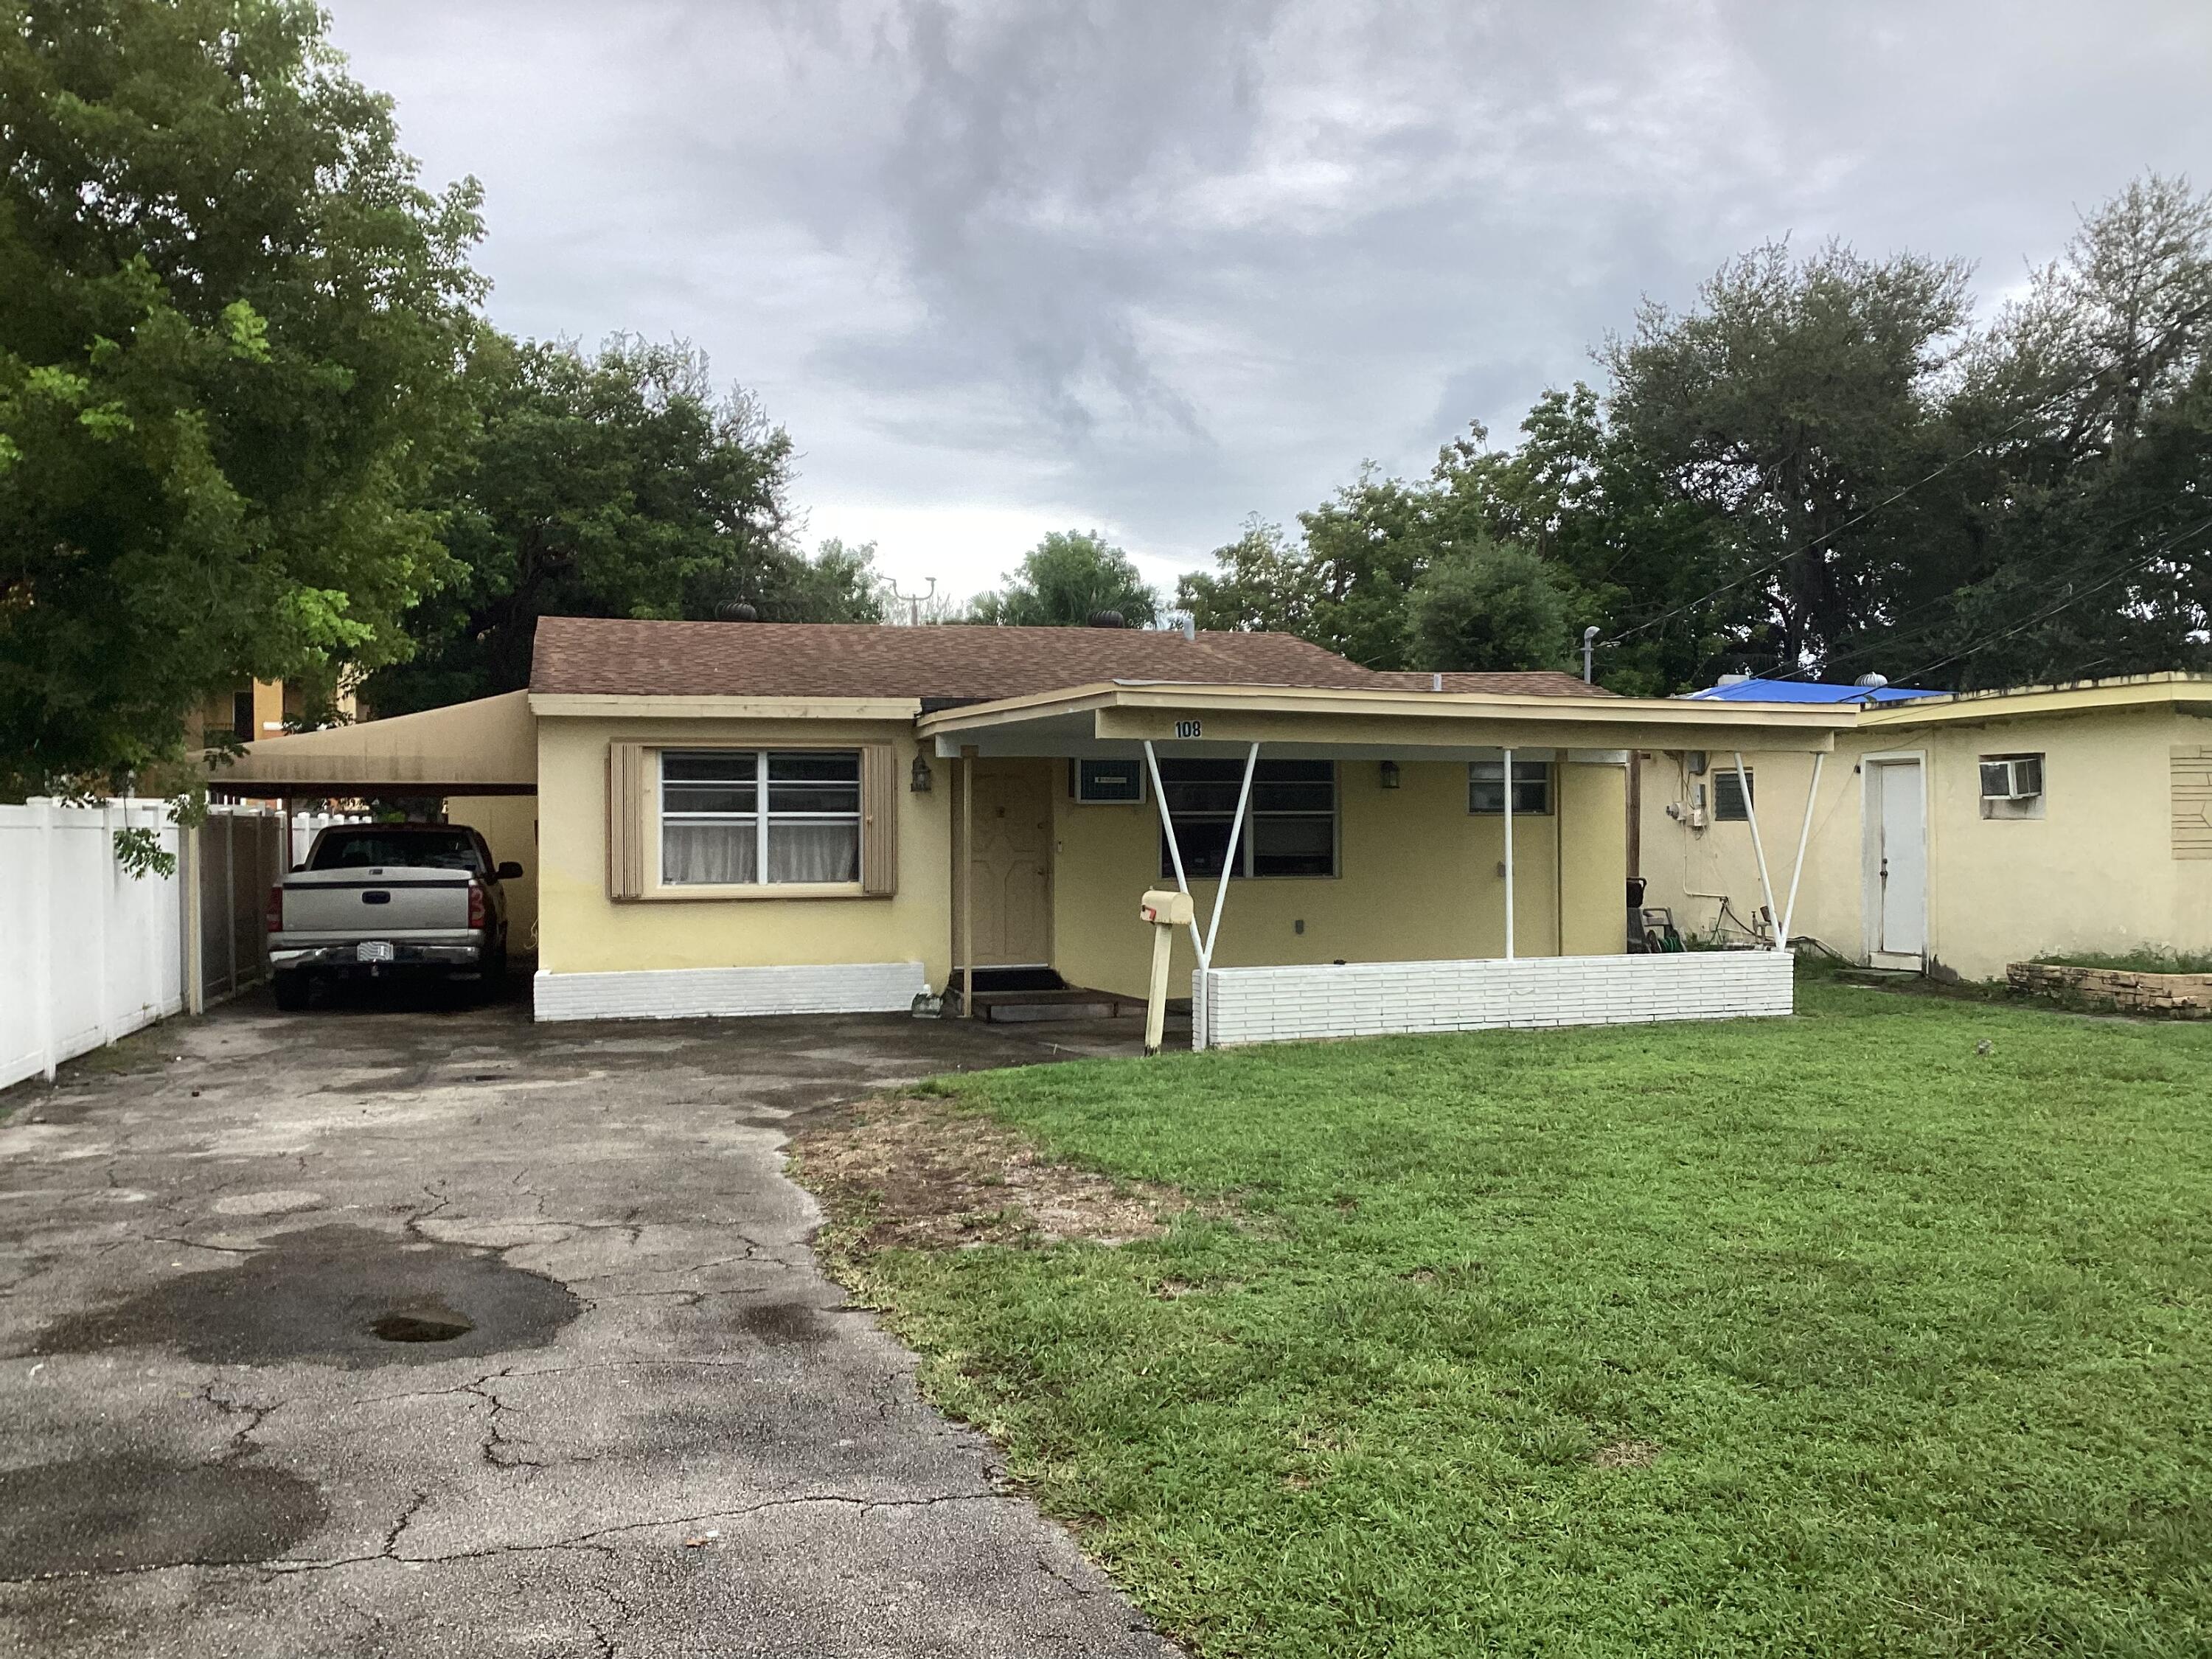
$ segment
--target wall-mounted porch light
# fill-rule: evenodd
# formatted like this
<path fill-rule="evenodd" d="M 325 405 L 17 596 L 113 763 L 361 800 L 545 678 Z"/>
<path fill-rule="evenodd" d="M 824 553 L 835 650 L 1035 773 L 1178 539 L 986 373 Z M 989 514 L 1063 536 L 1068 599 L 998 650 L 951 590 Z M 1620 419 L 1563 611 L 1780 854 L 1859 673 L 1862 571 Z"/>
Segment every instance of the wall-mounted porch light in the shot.
<path fill-rule="evenodd" d="M 1380 763 L 1380 787 L 1387 790 L 1395 790 L 1401 787 L 1401 774 L 1399 763 L 1394 760 L 1385 759 Z"/>
<path fill-rule="evenodd" d="M 926 754 L 918 751 L 913 760 L 910 774 L 910 792 L 918 793 L 930 793 L 933 784 L 933 775 Z"/>

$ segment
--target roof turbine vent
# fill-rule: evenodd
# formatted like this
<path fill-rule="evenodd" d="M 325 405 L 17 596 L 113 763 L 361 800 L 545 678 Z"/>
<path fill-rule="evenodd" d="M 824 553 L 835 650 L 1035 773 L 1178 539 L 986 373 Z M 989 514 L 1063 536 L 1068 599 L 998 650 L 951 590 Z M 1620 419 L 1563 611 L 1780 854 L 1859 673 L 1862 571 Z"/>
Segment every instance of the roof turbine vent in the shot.
<path fill-rule="evenodd" d="M 1878 672 L 1869 672 L 1860 676 L 1853 682 L 1856 686 L 1865 689 L 1876 690 L 1888 686 L 1889 681 L 1886 676 Z"/>
<path fill-rule="evenodd" d="M 731 600 L 718 606 L 717 615 L 723 621 L 733 623 L 750 623 L 758 621 L 759 614 L 757 606 L 742 600 Z"/>
<path fill-rule="evenodd" d="M 1123 629 L 1126 625 L 1126 619 L 1123 613 L 1118 610 L 1105 609 L 1091 612 L 1088 618 L 1088 626 L 1096 629 Z"/>

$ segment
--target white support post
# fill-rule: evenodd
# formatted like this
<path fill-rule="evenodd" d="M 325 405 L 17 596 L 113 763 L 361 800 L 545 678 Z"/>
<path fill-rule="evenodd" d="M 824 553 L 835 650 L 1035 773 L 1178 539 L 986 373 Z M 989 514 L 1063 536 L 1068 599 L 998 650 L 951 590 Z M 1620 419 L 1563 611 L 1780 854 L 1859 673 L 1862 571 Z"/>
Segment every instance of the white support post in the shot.
<path fill-rule="evenodd" d="M 1260 746 L 1256 742 L 1250 745 L 1224 860 L 1200 961 L 1201 968 L 1208 968 L 1218 938 L 1226 893 L 1237 863 L 1241 832 L 1246 817 Z"/>
<path fill-rule="evenodd" d="M 1795 908 L 1825 759 L 1825 753 L 1816 751 L 1814 756 L 1805 812 L 1787 898 L 1784 902 L 1780 921 L 1779 943 L 1784 950 L 1789 947 Z"/>
<path fill-rule="evenodd" d="M 185 925 L 189 931 L 186 949 L 188 1012 L 198 1017 L 206 1011 L 208 965 L 205 945 L 205 885 L 207 878 L 206 821 L 200 823 L 180 832 L 180 841 L 189 841 L 191 854 Z"/>
<path fill-rule="evenodd" d="M 1152 739 L 1146 739 L 1143 745 L 1158 811 L 1168 843 L 1178 891 L 1188 897 L 1189 888 L 1173 821 L 1164 796 Z M 1194 907 L 1188 925 L 1201 973 L 1206 967 L 1206 945 L 1199 930 Z"/>
<path fill-rule="evenodd" d="M 58 804 L 52 797 L 34 803 L 39 817 L 35 832 L 40 875 L 29 896 L 38 935 L 32 960 L 41 964 L 53 961 L 57 945 L 54 922 L 59 886 L 55 878 L 55 844 L 60 828 Z M 46 971 L 36 975 L 41 1077 L 48 1085 L 57 1078 L 57 1018 L 55 1007 L 54 974 Z"/>
<path fill-rule="evenodd" d="M 1753 842 L 1770 927 L 1777 926 L 1779 921 L 1759 827 L 1758 820 L 1741 750 L 1734 751 L 1735 766 Z M 1769 948 L 1779 948 L 1771 940 Z"/>
<path fill-rule="evenodd" d="M 1513 787 L 1514 750 L 1510 748 L 1502 750 L 1504 907 L 1504 956 L 1508 962 L 1516 958 L 1515 908 L 1515 868 Z"/>
<path fill-rule="evenodd" d="M 94 942 L 97 1028 L 102 1047 L 122 1035 L 115 1012 L 118 997 L 109 934 L 122 875 L 114 854 L 113 799 L 104 796 L 100 803 L 100 857 L 96 865 L 101 878 L 93 895 L 91 932 Z M 130 827 L 126 808 L 124 826 Z"/>
<path fill-rule="evenodd" d="M 961 800 L 959 867 L 961 905 L 959 921 L 962 988 L 961 1009 L 963 1019 L 975 1018 L 973 906 L 974 858 L 973 849 L 974 767 L 977 750 L 973 746 L 963 746 L 958 763 Z M 759 799 L 766 800 L 764 787 Z"/>

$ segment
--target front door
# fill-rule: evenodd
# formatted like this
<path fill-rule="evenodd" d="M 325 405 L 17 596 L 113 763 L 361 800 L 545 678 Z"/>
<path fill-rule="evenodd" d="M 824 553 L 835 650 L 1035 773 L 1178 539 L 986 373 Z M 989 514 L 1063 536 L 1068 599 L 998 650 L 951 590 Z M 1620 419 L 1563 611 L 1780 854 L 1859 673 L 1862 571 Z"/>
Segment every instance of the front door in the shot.
<path fill-rule="evenodd" d="M 1921 957 L 1926 948 L 1926 874 L 1923 772 L 1917 759 L 1869 763 L 1865 778 L 1875 796 L 1866 819 L 1870 844 L 1868 848 L 1869 908 L 1874 924 L 1869 948 L 1881 956 Z"/>
<path fill-rule="evenodd" d="M 967 872 L 975 891 L 975 966 L 1048 965 L 1051 956 L 1050 921 L 1051 763 L 1031 760 L 974 761 L 973 846 Z"/>

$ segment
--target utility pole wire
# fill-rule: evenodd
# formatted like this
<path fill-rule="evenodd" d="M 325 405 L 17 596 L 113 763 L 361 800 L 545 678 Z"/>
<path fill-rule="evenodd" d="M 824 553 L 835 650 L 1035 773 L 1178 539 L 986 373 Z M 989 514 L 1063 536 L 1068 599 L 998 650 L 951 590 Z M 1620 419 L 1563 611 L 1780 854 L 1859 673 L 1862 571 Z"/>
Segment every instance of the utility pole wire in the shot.
<path fill-rule="evenodd" d="M 1984 452 L 2077 387 L 2069 386 L 2028 410 L 2002 429 L 1929 472 L 1802 545 L 1790 549 L 1764 564 L 1733 578 L 1705 594 L 1626 629 L 1602 642 L 1608 647 L 1617 646 L 1638 635 L 1705 605 L 1735 588 L 1773 571 L 1799 555 L 1814 550 L 1845 531 L 1945 474 L 1966 460 Z"/>
<path fill-rule="evenodd" d="M 1947 615 L 1903 632 L 1859 639 L 1842 650 L 1816 654 L 1814 660 L 1761 674 L 1760 678 L 1787 681 L 1832 675 L 1852 664 L 1894 655 L 1905 647 L 1932 640 L 1957 621 L 1955 615 Z M 2100 551 L 2081 562 L 2061 579 L 2060 585 L 2070 592 L 2073 582 L 2095 576 L 2104 556 Z M 2165 510 L 2163 502 L 2128 515 L 2108 527 L 2108 534 L 2122 532 Z"/>
<path fill-rule="evenodd" d="M 2212 529 L 2212 518 L 2207 518 L 2179 533 L 2104 580 L 2069 594 L 2051 606 L 2002 633 L 1972 641 L 1949 654 L 1917 666 L 1900 678 L 1907 681 L 1987 647 L 2011 639 L 2078 603 L 2143 570 L 2191 538 Z"/>

